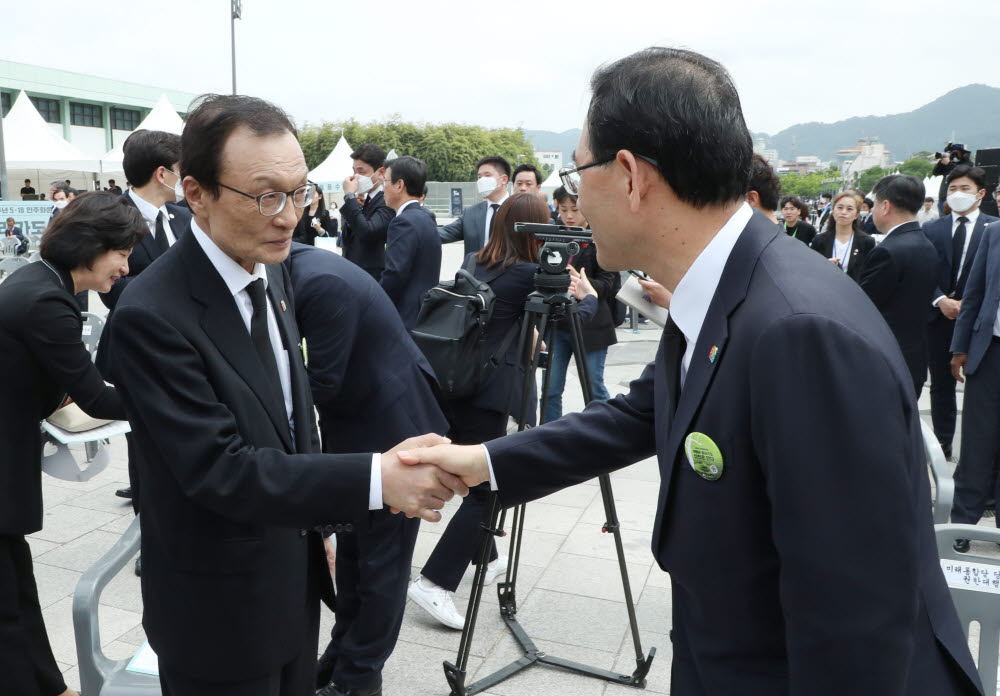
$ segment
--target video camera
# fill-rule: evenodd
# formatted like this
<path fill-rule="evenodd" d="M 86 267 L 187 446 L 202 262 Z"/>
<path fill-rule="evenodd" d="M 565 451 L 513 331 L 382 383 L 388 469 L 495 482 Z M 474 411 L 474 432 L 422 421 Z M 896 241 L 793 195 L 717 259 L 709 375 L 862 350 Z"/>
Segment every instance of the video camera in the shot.
<path fill-rule="evenodd" d="M 525 232 L 530 233 L 535 240 L 542 243 L 539 252 L 539 267 L 544 274 L 555 275 L 567 273 L 570 258 L 580 253 L 582 248 L 592 243 L 592 234 L 590 230 L 580 227 L 574 227 L 562 225 L 530 223 L 515 223 L 514 230 L 519 233 Z"/>
<path fill-rule="evenodd" d="M 940 159 L 947 155 L 948 156 L 954 159 L 962 159 L 961 155 L 968 152 L 962 143 L 956 144 L 952 142 L 948 142 L 942 152 L 935 152 L 934 155 L 935 159 Z M 959 153 L 957 157 L 955 153 Z"/>

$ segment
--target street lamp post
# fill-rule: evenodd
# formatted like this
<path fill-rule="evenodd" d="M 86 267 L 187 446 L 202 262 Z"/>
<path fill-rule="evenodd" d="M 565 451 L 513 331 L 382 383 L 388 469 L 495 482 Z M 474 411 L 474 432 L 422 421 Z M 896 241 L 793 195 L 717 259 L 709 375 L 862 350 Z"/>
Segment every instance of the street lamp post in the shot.
<path fill-rule="evenodd" d="M 3 134 L 3 114 L 0 112 L 0 200 L 10 200 L 8 183 Z"/>
<path fill-rule="evenodd" d="M 232 54 L 232 91 L 234 95 L 237 93 L 236 78 L 236 59 L 235 36 L 235 19 L 242 19 L 242 0 L 231 0 L 231 32 Z"/>

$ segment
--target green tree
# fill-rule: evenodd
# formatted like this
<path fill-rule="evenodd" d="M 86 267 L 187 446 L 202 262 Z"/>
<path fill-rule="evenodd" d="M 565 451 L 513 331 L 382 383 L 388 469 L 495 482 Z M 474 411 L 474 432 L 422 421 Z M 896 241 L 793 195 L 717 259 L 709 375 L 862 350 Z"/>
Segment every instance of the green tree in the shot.
<path fill-rule="evenodd" d="M 915 156 L 908 159 L 901 164 L 898 168 L 901 174 L 912 175 L 922 179 L 928 176 L 932 170 L 934 166 L 932 162 L 925 158 Z"/>
<path fill-rule="evenodd" d="M 877 181 L 890 173 L 890 172 L 880 167 L 874 167 L 860 173 L 858 188 L 866 195 L 871 191 Z"/>

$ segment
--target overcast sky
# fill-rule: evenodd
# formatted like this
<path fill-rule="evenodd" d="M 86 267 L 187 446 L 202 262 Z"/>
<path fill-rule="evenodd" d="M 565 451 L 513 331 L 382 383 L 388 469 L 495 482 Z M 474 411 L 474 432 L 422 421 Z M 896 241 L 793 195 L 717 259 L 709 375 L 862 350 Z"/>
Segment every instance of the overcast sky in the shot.
<path fill-rule="evenodd" d="M 341 119 L 384 120 L 397 113 L 405 120 L 462 123 L 560 131 L 581 126 L 588 99 L 588 80 L 596 66 L 650 45 L 683 46 L 723 62 L 736 80 L 749 128 L 772 134 L 795 123 L 910 111 L 957 87 L 976 82 L 1000 87 L 1000 65 L 994 36 L 1000 29 L 1000 1 L 970 0 L 947 7 L 938 0 L 823 1 L 805 0 L 611 0 L 480 2 L 339 2 L 335 0 L 243 0 L 243 19 L 236 22 L 238 91 L 269 99 L 286 108 L 299 123 Z M 24 0 L 0 0 L 0 58 L 199 93 L 231 91 L 229 0 L 136 0 L 96 3 L 52 1 L 28 10 Z M 959 57 L 947 58 L 957 40 L 944 35 L 948 26 L 965 26 Z"/>

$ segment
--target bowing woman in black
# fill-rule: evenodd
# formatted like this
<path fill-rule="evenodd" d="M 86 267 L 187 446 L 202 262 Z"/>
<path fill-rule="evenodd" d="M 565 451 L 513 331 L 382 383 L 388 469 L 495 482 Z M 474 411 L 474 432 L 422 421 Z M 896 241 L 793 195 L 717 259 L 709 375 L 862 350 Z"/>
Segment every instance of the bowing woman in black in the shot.
<path fill-rule="evenodd" d="M 832 205 L 832 213 L 828 219 L 825 230 L 814 238 L 811 247 L 857 282 L 864 262 L 868 254 L 875 246 L 875 239 L 870 235 L 862 231 L 859 215 L 859 200 L 854 194 L 844 191 L 835 196 Z"/>
<path fill-rule="evenodd" d="M 804 219 L 808 211 L 808 207 L 796 196 L 784 196 L 780 202 L 780 209 L 784 222 L 784 229 L 786 234 L 803 242 L 808 246 L 816 235 L 816 229 Z"/>
<path fill-rule="evenodd" d="M 50 648 L 40 608 L 29 547 L 24 536 L 42 529 L 41 440 L 39 422 L 70 399 L 93 418 L 126 419 L 126 412 L 114 388 L 106 386 L 81 339 L 83 319 L 73 295 L 84 290 L 108 292 L 116 279 L 128 272 L 127 256 L 148 229 L 137 209 L 121 205 L 116 195 L 94 191 L 77 197 L 50 223 L 41 241 L 40 260 L 16 271 L 0 285 L 0 353 L 8 366 L 0 396 L 0 576 L 0 693 L 24 696 L 52 696 L 75 693 L 66 686 Z"/>

